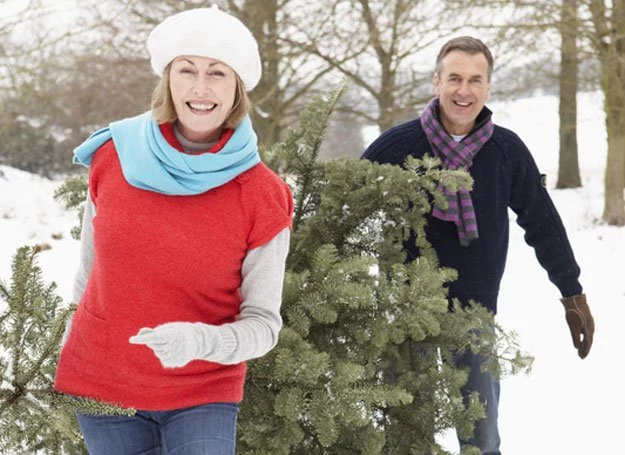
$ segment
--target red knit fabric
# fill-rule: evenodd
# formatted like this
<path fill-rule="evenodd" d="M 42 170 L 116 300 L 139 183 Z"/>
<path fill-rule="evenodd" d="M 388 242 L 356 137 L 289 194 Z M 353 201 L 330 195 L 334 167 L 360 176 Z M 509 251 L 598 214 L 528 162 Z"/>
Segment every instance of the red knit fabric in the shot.
<path fill-rule="evenodd" d="M 97 210 L 94 222 L 94 263 L 85 293 L 73 318 L 72 330 L 60 356 L 55 382 L 58 391 L 78 396 L 84 396 L 143 410 L 168 410 L 214 402 L 238 402 L 242 399 L 246 364 L 224 365 L 203 361 L 194 361 L 182 368 L 164 369 L 149 347 L 129 344 L 128 339 L 142 327 L 152 327 L 171 321 L 203 322 L 216 325 L 234 321 L 239 313 L 242 262 L 248 250 L 265 244 L 286 227 L 290 227 L 293 207 L 292 195 L 287 185 L 262 162 L 226 184 L 196 196 L 169 196 L 136 188 L 125 182 L 112 140 L 107 142 L 96 153 L 90 167 L 89 189 Z"/>
<path fill-rule="evenodd" d="M 159 125 L 159 129 L 168 143 L 179 151 L 185 153 L 176 138 L 172 123 L 165 123 Z M 208 150 L 204 153 L 216 153 L 222 149 L 234 133 L 234 129 L 228 128 L 222 131 L 220 135 L 219 140 Z"/>

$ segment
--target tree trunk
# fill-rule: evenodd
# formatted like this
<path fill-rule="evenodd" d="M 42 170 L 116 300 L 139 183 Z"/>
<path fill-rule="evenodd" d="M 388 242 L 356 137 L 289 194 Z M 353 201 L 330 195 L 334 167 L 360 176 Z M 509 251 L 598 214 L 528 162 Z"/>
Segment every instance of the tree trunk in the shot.
<path fill-rule="evenodd" d="M 252 103 L 251 117 L 261 145 L 268 146 L 280 140 L 281 128 L 279 122 L 283 115 L 282 109 L 283 93 L 279 86 L 278 67 L 281 58 L 278 45 L 278 30 L 277 17 L 279 5 L 276 0 L 246 0 L 244 6 L 239 12 L 244 17 L 244 21 L 257 39 L 263 67 L 263 75 L 258 85 L 250 95 Z"/>
<path fill-rule="evenodd" d="M 625 186 L 625 77 L 618 78 L 619 74 L 625 76 L 625 64 L 613 57 L 604 65 L 611 71 L 604 76 L 607 81 L 605 97 L 606 111 L 606 121 L 608 141 L 608 149 L 605 176 L 605 196 L 603 218 L 609 225 L 625 226 L 625 201 L 623 193 Z"/>
<path fill-rule="evenodd" d="M 603 216 L 603 220 L 611 225 L 625 226 L 625 200 L 624 196 L 625 182 L 625 37 L 623 33 L 625 25 L 625 0 L 618 0 L 613 2 L 611 15 L 604 14 L 604 17 L 610 17 L 610 21 L 603 29 L 609 32 L 604 34 L 601 56 L 602 81 L 605 97 L 606 123 L 608 142 L 608 147 L 605 177 L 605 201 Z"/>
<path fill-rule="evenodd" d="M 577 105 L 576 98 L 578 86 L 578 60 L 576 39 L 577 21 L 577 0 L 563 0 L 561 12 L 561 63 L 559 84 L 560 88 L 560 101 L 559 108 L 560 126 L 559 130 L 560 138 L 559 167 L 556 188 L 576 188 L 581 186 L 581 182 L 578 159 L 577 126 Z"/>

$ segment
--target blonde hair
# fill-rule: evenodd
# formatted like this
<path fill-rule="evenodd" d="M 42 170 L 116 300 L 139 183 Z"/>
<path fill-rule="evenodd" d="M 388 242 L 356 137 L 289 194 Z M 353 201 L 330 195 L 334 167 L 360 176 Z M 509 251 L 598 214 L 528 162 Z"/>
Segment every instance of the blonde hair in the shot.
<path fill-rule="evenodd" d="M 170 81 L 170 75 L 171 61 L 165 68 L 162 76 L 153 91 L 151 102 L 152 115 L 158 124 L 169 123 L 175 122 L 178 118 L 172 98 L 169 85 Z M 235 99 L 230 113 L 224 121 L 223 127 L 228 128 L 235 128 L 243 119 L 248 113 L 250 109 L 250 102 L 243 83 L 239 76 L 235 73 L 236 78 Z"/>

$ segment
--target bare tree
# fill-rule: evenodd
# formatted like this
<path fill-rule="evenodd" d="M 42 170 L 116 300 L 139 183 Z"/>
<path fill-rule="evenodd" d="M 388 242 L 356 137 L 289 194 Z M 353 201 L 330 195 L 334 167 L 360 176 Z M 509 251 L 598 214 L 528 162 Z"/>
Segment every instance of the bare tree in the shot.
<path fill-rule="evenodd" d="M 562 0 L 560 33 L 561 37 L 560 62 L 560 78 L 559 85 L 560 89 L 559 106 L 560 127 L 559 128 L 560 142 L 558 176 L 556 188 L 575 188 L 581 186 L 581 180 L 578 159 L 577 126 L 578 61 L 578 53 L 576 40 L 579 28 L 577 19 L 578 9 L 577 0 Z"/>
<path fill-rule="evenodd" d="M 611 225 L 625 226 L 625 202 L 623 194 L 625 186 L 625 0 L 585 0 L 583 4 L 590 9 L 592 32 L 589 36 L 599 58 L 601 69 L 601 81 L 605 102 L 606 122 L 608 142 L 608 147 L 605 177 L 605 203 L 602 217 L 604 221 Z"/>
<path fill-rule="evenodd" d="M 453 12 L 444 8 L 440 3 L 426 0 L 336 0 L 322 1 L 310 6 L 299 22 L 297 32 L 293 38 L 294 44 L 323 61 L 351 80 L 360 101 L 348 107 L 344 105 L 338 109 L 349 110 L 363 120 L 365 124 L 373 124 L 384 130 L 404 119 L 432 96 L 431 80 L 433 65 L 433 56 L 425 57 L 437 40 L 459 28 L 450 19 Z M 315 17 L 315 26 L 311 22 Z"/>
<path fill-rule="evenodd" d="M 254 109 L 252 119 L 259 136 L 259 142 L 266 147 L 284 138 L 285 130 L 297 121 L 301 110 L 313 94 L 321 91 L 323 86 L 321 82 L 331 70 L 330 66 L 315 59 L 301 48 L 293 45 L 289 37 L 298 24 L 300 10 L 305 7 L 308 2 L 301 0 L 227 0 L 227 7 L 232 13 L 243 20 L 250 28 L 258 41 L 263 64 L 263 76 L 259 84 L 251 94 Z M 321 18 L 316 18 L 315 22 L 320 24 Z"/>
<path fill-rule="evenodd" d="M 129 46 L 127 50 L 116 41 L 119 36 L 119 24 L 113 20 L 123 12 L 122 7 L 114 8 L 114 4 L 101 5 L 92 0 L 83 0 L 72 5 L 68 1 L 66 10 L 55 9 L 49 6 L 55 2 L 46 2 L 30 16 L 31 27 L 23 31 L 28 38 L 19 48 L 28 51 L 27 58 L 14 58 L 12 87 L 10 99 L 15 101 L 4 111 L 6 124 L 10 125 L 18 117 L 26 119 L 42 131 L 55 136 L 60 145 L 66 149 L 67 162 L 71 164 L 71 150 L 97 128 L 101 127 L 118 118 L 136 114 L 149 109 L 150 94 L 156 79 L 144 57 L 144 49 Z M 99 8 L 106 9 L 110 17 L 99 15 Z"/>
<path fill-rule="evenodd" d="M 67 132 L 57 127 L 57 89 L 62 86 L 62 76 L 55 72 L 51 60 L 60 55 L 67 55 L 70 39 L 85 30 L 78 23 L 73 27 L 64 27 L 59 22 L 59 12 L 53 3 L 40 0 L 33 0 L 26 2 L 2 2 L 3 13 L 0 17 L 0 103 L 3 107 L 0 111 L 0 162 L 49 176 L 66 171 L 71 164 L 70 153 L 63 154 L 64 142 Z"/>
<path fill-rule="evenodd" d="M 61 40 L 27 61 L 30 66 L 7 72 L 20 79 L 19 90 L 10 91 L 33 102 L 15 102 L 30 116 L 37 116 L 45 129 L 66 138 L 68 150 L 96 127 L 105 125 L 111 120 L 147 109 L 155 77 L 148 66 L 145 39 L 153 26 L 169 15 L 189 8 L 217 4 L 240 18 L 250 27 L 257 38 L 263 62 L 263 76 L 260 83 L 250 95 L 253 102 L 253 121 L 262 146 L 268 146 L 283 138 L 285 130 L 297 120 L 299 112 L 313 94 L 325 93 L 347 77 L 352 81 L 335 114 L 337 127 L 329 130 L 329 135 L 342 131 L 336 141 L 325 149 L 356 156 L 361 145 L 363 127 L 372 125 L 385 129 L 415 114 L 432 95 L 431 79 L 436 51 L 441 41 L 460 33 L 473 33 L 487 40 L 491 47 L 505 49 L 497 53 L 497 71 L 503 72 L 513 63 L 528 66 L 528 55 L 543 53 L 542 63 L 555 60 L 536 37 L 550 28 L 555 29 L 557 13 L 550 14 L 549 19 L 531 24 L 534 33 L 520 33 L 492 12 L 510 2 L 493 2 L 482 9 L 466 9 L 477 4 L 487 5 L 487 0 L 469 2 L 424 0 L 321 0 L 314 2 L 303 0 L 165 0 L 157 3 L 146 0 L 74 0 L 72 13 L 77 19 Z M 522 80 L 517 69 L 514 78 L 503 77 L 503 83 L 521 81 L 525 91 L 536 84 L 536 80 Z M 497 84 L 493 96 L 511 88 Z M 549 68 L 545 74 L 553 80 L 556 71 Z M 46 9 L 37 9 L 39 15 L 49 14 Z M 347 131 L 354 135 L 348 139 L 344 138 Z"/>

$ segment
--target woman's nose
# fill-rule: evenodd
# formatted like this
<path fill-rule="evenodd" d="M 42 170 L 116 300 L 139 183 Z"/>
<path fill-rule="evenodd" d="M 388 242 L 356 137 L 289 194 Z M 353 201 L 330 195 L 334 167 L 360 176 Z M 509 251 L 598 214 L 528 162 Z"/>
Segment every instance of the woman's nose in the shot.
<path fill-rule="evenodd" d="M 204 78 L 200 77 L 196 79 L 196 81 L 193 88 L 193 93 L 198 96 L 206 96 L 209 92 L 209 86 L 207 82 Z"/>

